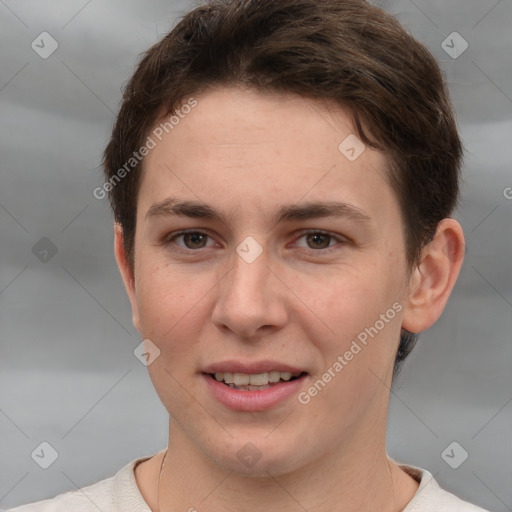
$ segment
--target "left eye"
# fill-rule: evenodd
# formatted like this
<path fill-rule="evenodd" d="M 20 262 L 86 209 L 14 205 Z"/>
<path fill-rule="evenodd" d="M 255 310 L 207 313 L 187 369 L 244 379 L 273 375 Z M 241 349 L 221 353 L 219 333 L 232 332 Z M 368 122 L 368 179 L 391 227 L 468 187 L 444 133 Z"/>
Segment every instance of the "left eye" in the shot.
<path fill-rule="evenodd" d="M 338 242 L 343 242 L 339 239 L 328 233 L 319 231 L 313 231 L 304 234 L 297 240 L 306 239 L 307 248 L 317 250 L 327 249 Z"/>

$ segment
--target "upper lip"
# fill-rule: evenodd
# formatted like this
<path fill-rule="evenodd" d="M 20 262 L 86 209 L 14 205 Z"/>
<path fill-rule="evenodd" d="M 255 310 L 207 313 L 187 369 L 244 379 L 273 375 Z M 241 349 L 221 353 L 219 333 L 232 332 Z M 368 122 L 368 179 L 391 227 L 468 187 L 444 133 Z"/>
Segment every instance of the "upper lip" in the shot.
<path fill-rule="evenodd" d="M 303 373 L 304 370 L 277 361 L 265 360 L 246 362 L 235 360 L 227 360 L 221 362 L 213 363 L 207 366 L 202 371 L 209 374 L 219 372 L 227 372 L 245 374 L 256 374 L 274 371 L 297 373 Z"/>

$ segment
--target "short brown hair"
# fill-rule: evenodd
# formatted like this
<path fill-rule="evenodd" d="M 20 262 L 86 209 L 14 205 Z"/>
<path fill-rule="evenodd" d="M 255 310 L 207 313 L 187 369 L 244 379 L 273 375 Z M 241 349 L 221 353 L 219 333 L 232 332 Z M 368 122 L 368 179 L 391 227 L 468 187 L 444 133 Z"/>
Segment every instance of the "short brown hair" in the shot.
<path fill-rule="evenodd" d="M 165 37 L 146 52 L 124 90 L 123 99 L 103 161 L 110 201 L 116 221 L 122 226 L 127 259 L 133 270 L 137 199 L 143 160 L 120 180 L 112 182 L 116 174 L 142 145 L 157 122 L 181 106 L 187 98 L 219 85 L 250 87 L 258 91 L 294 93 L 304 97 L 335 102 L 351 112 L 357 134 L 364 143 L 383 152 L 387 156 L 389 181 L 397 196 L 402 214 L 407 260 L 411 268 L 418 260 L 422 247 L 431 240 L 440 221 L 451 214 L 458 201 L 462 148 L 448 94 L 439 66 L 427 48 L 417 41 L 389 14 L 363 0 L 210 0 L 190 11 Z M 417 336 L 403 330 L 395 364 L 395 373 L 414 346 Z"/>

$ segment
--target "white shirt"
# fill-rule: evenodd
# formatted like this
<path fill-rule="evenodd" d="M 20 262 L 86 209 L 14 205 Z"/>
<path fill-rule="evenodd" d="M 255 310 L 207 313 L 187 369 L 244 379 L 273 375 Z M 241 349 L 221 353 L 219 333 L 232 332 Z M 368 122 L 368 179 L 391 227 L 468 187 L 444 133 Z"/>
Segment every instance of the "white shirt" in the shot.
<path fill-rule="evenodd" d="M 139 463 L 152 457 L 150 456 L 133 460 L 118 471 L 115 475 L 111 477 L 86 487 L 61 494 L 53 498 L 13 508 L 3 512 L 99 512 L 152 512 L 141 495 L 135 479 L 134 468 Z M 402 512 L 490 512 L 462 500 L 442 489 L 430 473 L 423 469 L 406 465 L 399 466 L 421 484 L 413 498 Z"/>

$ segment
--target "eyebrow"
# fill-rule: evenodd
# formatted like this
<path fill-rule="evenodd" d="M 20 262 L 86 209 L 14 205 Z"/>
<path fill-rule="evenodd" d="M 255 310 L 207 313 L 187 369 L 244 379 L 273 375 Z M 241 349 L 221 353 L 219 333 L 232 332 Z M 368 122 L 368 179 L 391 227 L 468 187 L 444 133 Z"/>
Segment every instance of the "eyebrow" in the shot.
<path fill-rule="evenodd" d="M 371 223 L 371 218 L 360 209 L 347 203 L 333 201 L 321 202 L 317 201 L 298 204 L 292 204 L 284 205 L 277 210 L 273 217 L 274 224 L 288 220 L 302 220 L 316 218 L 331 217 L 346 218 L 361 223 Z M 216 220 L 226 224 L 228 223 L 228 217 L 207 203 L 196 201 L 185 200 L 181 201 L 175 198 L 169 197 L 151 206 L 145 216 L 146 221 L 157 217 L 178 216 Z"/>

